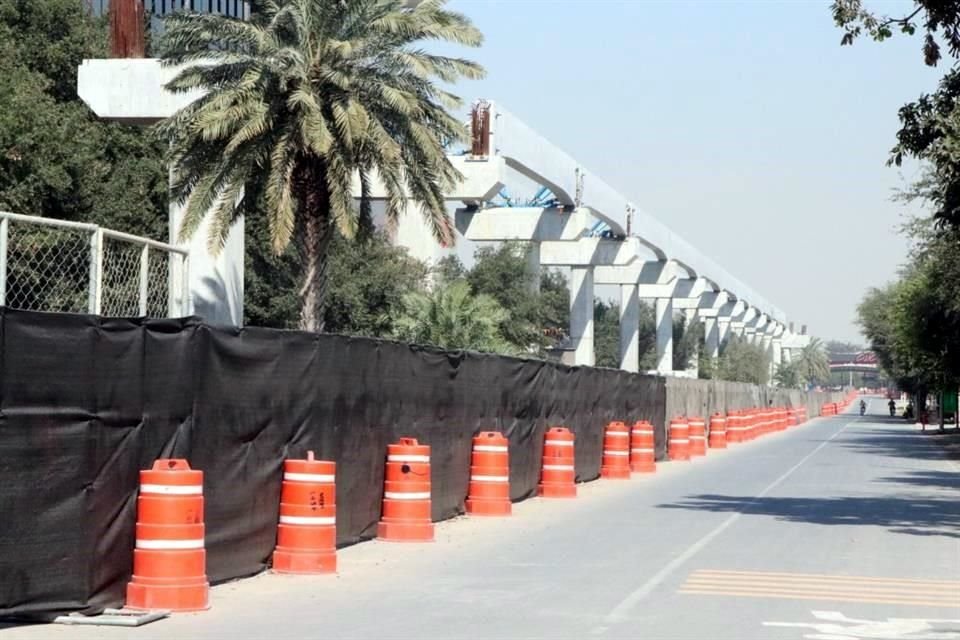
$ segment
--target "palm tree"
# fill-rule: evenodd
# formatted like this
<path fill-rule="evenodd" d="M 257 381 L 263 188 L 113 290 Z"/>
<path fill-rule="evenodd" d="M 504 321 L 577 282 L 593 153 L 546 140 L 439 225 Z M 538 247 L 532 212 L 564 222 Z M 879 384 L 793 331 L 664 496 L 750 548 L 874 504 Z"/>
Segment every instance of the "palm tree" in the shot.
<path fill-rule="evenodd" d="M 179 237 L 187 240 L 210 212 L 209 250 L 216 252 L 223 246 L 233 222 L 259 202 L 265 202 L 272 249 L 281 254 L 293 241 L 303 266 L 300 325 L 305 330 L 322 331 L 327 249 L 336 227 L 349 236 L 359 227 L 369 227 L 370 183 L 377 178 L 385 190 L 387 220 L 394 224 L 410 198 L 418 204 L 438 241 L 451 245 L 455 236 L 444 206 L 444 192 L 461 177 L 445 155 L 444 144 L 465 137 L 465 127 L 447 111 L 460 105 L 460 99 L 436 85 L 484 76 L 482 66 L 463 59 L 432 54 L 418 46 L 429 39 L 479 47 L 483 37 L 464 15 L 444 9 L 445 0 L 426 0 L 417 4 L 402 0 L 254 0 L 251 21 L 244 22 L 213 14 L 176 13 L 167 20 L 161 46 L 164 65 L 186 65 L 166 87 L 175 92 L 199 91 L 202 96 L 161 124 L 159 132 L 171 141 L 172 195 L 186 209 Z M 359 221 L 352 193 L 353 178 L 358 175 L 362 198 Z"/>
<path fill-rule="evenodd" d="M 819 338 L 811 338 L 808 344 L 802 348 L 796 362 L 797 371 L 802 381 L 812 383 L 821 383 L 829 380 L 830 374 L 829 363 L 824 344 Z"/>
<path fill-rule="evenodd" d="M 413 292 L 404 297 L 402 314 L 394 322 L 394 337 L 411 343 L 428 344 L 449 349 L 464 349 L 502 353 L 512 353 L 516 350 L 503 338 L 499 328 L 509 315 L 493 297 L 483 294 L 472 296 L 469 284 L 462 279 L 449 283 L 440 285 L 428 293 Z"/>

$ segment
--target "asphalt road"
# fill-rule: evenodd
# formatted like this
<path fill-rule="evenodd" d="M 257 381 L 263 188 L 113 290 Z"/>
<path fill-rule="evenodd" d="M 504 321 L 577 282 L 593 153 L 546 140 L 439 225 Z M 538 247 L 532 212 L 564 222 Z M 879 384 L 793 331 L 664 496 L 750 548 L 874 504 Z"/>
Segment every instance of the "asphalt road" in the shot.
<path fill-rule="evenodd" d="M 10 628 L 0 632 L 3 640 L 26 638 L 418 638 L 632 638 L 777 639 L 908 638 L 914 640 L 960 640 L 960 465 L 945 458 L 933 435 L 921 435 L 912 427 L 885 417 L 885 400 L 872 399 L 865 418 L 854 413 L 822 419 L 687 463 L 661 463 L 656 474 L 625 481 L 599 481 L 580 486 L 580 497 L 573 501 L 532 500 L 517 504 L 510 519 L 459 519 L 437 525 L 437 543 L 409 545 L 371 542 L 340 550 L 338 576 L 290 577 L 266 575 L 213 588 L 210 612 L 179 615 L 137 629 L 83 628 L 56 625 Z"/>

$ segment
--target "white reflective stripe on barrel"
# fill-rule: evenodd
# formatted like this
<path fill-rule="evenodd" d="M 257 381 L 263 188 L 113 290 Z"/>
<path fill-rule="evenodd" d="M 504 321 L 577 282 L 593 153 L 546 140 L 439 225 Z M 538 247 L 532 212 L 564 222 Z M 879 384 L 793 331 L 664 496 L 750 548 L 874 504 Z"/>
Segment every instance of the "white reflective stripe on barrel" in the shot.
<path fill-rule="evenodd" d="M 574 465 L 543 465 L 543 470 L 571 470 L 571 471 L 575 469 Z"/>
<path fill-rule="evenodd" d="M 416 462 L 429 463 L 430 457 L 426 455 L 400 454 L 394 454 L 387 457 L 388 462 Z"/>
<path fill-rule="evenodd" d="M 688 439 L 671 439 L 670 442 L 676 444 L 686 444 L 689 442 Z"/>
<path fill-rule="evenodd" d="M 478 475 L 472 475 L 470 478 L 471 481 L 484 482 L 501 482 L 505 483 L 509 481 L 509 476 L 500 476 Z"/>
<path fill-rule="evenodd" d="M 655 449 L 649 448 L 633 448 L 630 452 L 637 453 L 653 453 Z"/>
<path fill-rule="evenodd" d="M 625 451 L 618 451 L 604 450 L 602 455 L 617 456 L 627 456 L 629 452 Z"/>
<path fill-rule="evenodd" d="M 385 492 L 383 498 L 395 500 L 419 500 L 430 499 L 431 495 L 430 492 Z"/>
<path fill-rule="evenodd" d="M 606 434 L 607 436 L 618 437 L 628 437 L 629 433 L 625 431 L 607 431 Z"/>
<path fill-rule="evenodd" d="M 705 438 L 705 436 L 693 435 L 689 437 L 691 438 L 689 439 L 696 440 L 704 440 Z"/>
<path fill-rule="evenodd" d="M 498 445 L 475 445 L 473 449 L 474 451 L 483 452 L 508 452 L 508 446 Z"/>
<path fill-rule="evenodd" d="M 632 433 L 634 435 L 653 435 L 653 431 L 652 429 L 650 430 L 633 430 Z"/>
<path fill-rule="evenodd" d="M 153 494 L 180 495 L 202 495 L 202 485 L 169 485 L 147 484 L 140 485 L 140 493 Z"/>
<path fill-rule="evenodd" d="M 172 540 L 165 539 L 147 540 L 137 539 L 135 543 L 136 548 L 147 550 L 179 550 L 204 549 L 204 539 L 194 539 Z"/>
<path fill-rule="evenodd" d="M 284 472 L 283 479 L 288 481 L 305 482 L 328 483 L 333 483 L 335 480 L 335 476 L 331 474 L 317 474 L 290 472 Z"/>
<path fill-rule="evenodd" d="M 571 447 L 575 445 L 573 441 L 557 440 L 546 440 L 544 445 L 563 446 L 567 446 Z"/>
<path fill-rule="evenodd" d="M 333 516 L 319 516 L 315 517 L 311 516 L 290 516 L 280 515 L 279 520 L 279 524 L 318 526 L 327 525 L 335 525 L 337 519 Z"/>

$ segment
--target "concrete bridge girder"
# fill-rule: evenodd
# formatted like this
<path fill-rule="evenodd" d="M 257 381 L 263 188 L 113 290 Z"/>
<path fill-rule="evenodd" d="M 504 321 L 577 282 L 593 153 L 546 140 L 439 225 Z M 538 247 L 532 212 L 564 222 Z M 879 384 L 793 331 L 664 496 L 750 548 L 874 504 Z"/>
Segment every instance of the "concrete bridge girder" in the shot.
<path fill-rule="evenodd" d="M 445 197 L 479 209 L 491 203 L 514 171 L 550 189 L 563 208 L 534 211 L 476 211 L 458 215 L 458 224 L 468 237 L 553 242 L 583 238 L 594 219 L 603 220 L 617 236 L 629 236 L 620 249 L 604 245 L 575 249 L 583 266 L 591 270 L 578 275 L 582 284 L 593 284 L 593 268 L 599 265 L 619 265 L 642 261 L 637 254 L 642 249 L 684 271 L 684 280 L 706 278 L 712 291 L 728 291 L 783 323 L 784 314 L 648 213 L 637 209 L 629 200 L 597 176 L 586 170 L 579 162 L 494 101 L 485 101 L 489 106 L 489 144 L 484 156 L 452 155 L 447 157 L 464 177 Z M 169 116 L 201 96 L 200 92 L 173 94 L 163 88 L 181 69 L 162 66 L 157 59 L 84 60 L 78 71 L 78 94 L 100 118 L 146 125 Z M 232 273 L 223 288 L 235 291 L 239 271 L 228 264 L 212 263 L 206 253 L 203 238 L 190 245 L 191 275 L 201 280 L 220 271 Z M 242 266 L 242 249 L 222 253 L 218 261 Z M 380 181 L 373 176 L 370 196 L 376 200 L 387 197 Z M 693 296 L 672 295 L 670 306 L 687 309 Z M 496 231 L 507 213 L 521 217 Z M 540 246 L 547 254 L 542 264 L 550 264 L 552 246 Z M 652 292 L 659 301 L 661 290 L 638 290 L 637 296 Z M 633 281 L 645 285 L 658 286 L 666 284 L 658 279 L 653 282 Z M 354 182 L 354 194 L 360 196 L 358 175 Z M 711 309 L 697 310 L 710 318 Z M 233 231 L 242 237 L 242 225 Z"/>

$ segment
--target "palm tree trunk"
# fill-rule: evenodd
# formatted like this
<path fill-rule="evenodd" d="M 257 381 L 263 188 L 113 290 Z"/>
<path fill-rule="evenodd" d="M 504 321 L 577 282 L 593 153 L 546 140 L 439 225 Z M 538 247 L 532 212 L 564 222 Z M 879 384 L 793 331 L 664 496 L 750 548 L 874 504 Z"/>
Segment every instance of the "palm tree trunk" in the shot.
<path fill-rule="evenodd" d="M 327 281 L 328 252 L 334 229 L 331 223 L 329 194 L 327 186 L 325 161 L 318 158 L 303 158 L 298 164 L 296 171 L 296 188 L 299 195 L 300 221 L 299 246 L 303 270 L 303 282 L 300 292 L 301 301 L 300 330 L 322 333 L 324 328 Z"/>

